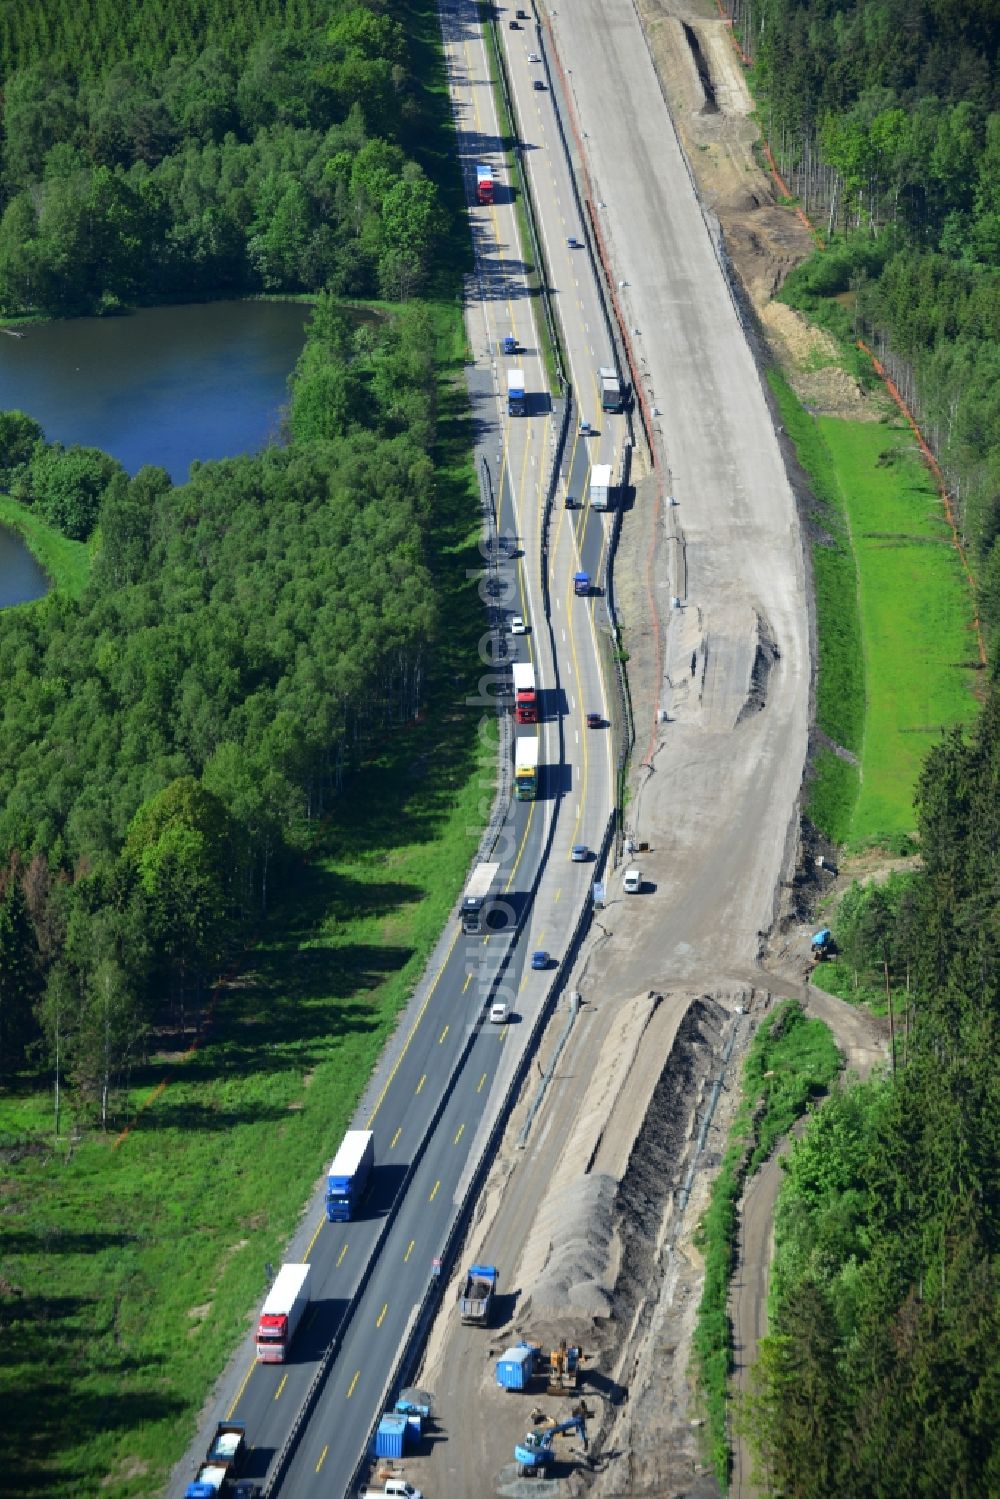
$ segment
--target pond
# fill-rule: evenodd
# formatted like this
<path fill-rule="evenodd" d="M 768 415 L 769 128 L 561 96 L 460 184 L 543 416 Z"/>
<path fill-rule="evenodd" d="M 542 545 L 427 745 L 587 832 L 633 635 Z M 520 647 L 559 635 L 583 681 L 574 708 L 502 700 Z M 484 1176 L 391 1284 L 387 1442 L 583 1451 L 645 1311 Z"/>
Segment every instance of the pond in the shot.
<path fill-rule="evenodd" d="M 48 580 L 44 571 L 31 554 L 18 534 L 0 524 L 0 608 L 28 602 L 41 597 L 48 589 Z"/>
<path fill-rule="evenodd" d="M 311 310 L 306 304 L 232 301 L 145 309 L 124 317 L 79 319 L 29 326 L 21 338 L 0 337 L 0 409 L 21 409 L 41 423 L 47 440 L 98 447 L 117 457 L 131 474 L 147 463 L 165 468 L 176 484 L 185 482 L 192 460 L 206 461 L 256 451 L 280 436 L 281 411 L 288 398 L 287 381 L 304 343 L 304 326 Z M 34 569 L 42 584 L 26 598 L 45 592 L 45 578 L 16 535 L 0 527 L 0 606 L 25 600 L 16 593 Z"/>

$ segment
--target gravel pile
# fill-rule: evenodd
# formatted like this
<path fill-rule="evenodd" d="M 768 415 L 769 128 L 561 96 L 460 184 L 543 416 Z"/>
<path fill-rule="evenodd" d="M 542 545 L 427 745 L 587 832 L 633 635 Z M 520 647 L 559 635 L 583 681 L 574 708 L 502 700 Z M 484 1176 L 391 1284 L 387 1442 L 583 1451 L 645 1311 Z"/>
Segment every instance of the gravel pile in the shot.
<path fill-rule="evenodd" d="M 574 1313 L 590 1317 L 609 1317 L 612 1309 L 609 1281 L 613 1275 L 610 1250 L 614 1226 L 614 1202 L 618 1184 L 614 1177 L 599 1172 L 577 1178 L 546 1198 L 534 1231 L 550 1246 L 544 1269 L 530 1295 L 528 1303 L 534 1315 L 563 1317 Z"/>

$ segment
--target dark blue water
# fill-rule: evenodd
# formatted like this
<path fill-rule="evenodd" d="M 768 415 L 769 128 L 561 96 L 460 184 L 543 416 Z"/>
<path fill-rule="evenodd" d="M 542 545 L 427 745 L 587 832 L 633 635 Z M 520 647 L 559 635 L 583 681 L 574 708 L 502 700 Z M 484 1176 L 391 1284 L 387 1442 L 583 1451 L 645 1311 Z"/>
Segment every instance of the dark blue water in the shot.
<path fill-rule="evenodd" d="M 20 339 L 0 336 L 0 409 L 22 409 L 42 424 L 47 440 L 98 447 L 117 457 L 132 474 L 148 463 L 166 468 L 176 484 L 186 481 L 191 463 L 255 452 L 280 436 L 281 410 L 287 399 L 287 381 L 304 343 L 304 326 L 311 308 L 301 304 L 228 302 L 143 310 L 124 318 L 86 318 L 28 327 Z M 0 608 L 40 597 L 47 590 L 48 580 L 17 534 L 0 526 Z"/>
<path fill-rule="evenodd" d="M 28 602 L 44 595 L 48 588 L 48 577 L 32 556 L 17 533 L 0 524 L 0 608 Z"/>
<path fill-rule="evenodd" d="M 287 381 L 304 343 L 304 325 L 311 309 L 303 304 L 225 302 L 150 309 L 119 318 L 85 318 L 28 327 L 22 339 L 0 337 L 0 409 L 22 409 L 42 424 L 47 440 L 95 446 L 113 454 L 132 474 L 145 464 L 163 466 L 177 484 L 185 481 L 191 463 L 253 452 L 279 437 L 281 408 L 287 400 Z"/>

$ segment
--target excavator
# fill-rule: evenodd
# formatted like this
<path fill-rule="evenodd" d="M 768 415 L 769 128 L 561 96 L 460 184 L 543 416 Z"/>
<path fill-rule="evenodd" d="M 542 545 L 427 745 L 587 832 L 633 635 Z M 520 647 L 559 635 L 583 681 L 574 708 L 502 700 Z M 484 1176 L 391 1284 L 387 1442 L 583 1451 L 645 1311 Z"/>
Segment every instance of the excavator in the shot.
<path fill-rule="evenodd" d="M 526 1434 L 524 1441 L 516 1446 L 514 1455 L 519 1476 L 544 1476 L 545 1471 L 555 1460 L 553 1442 L 557 1436 L 578 1432 L 582 1440 L 584 1451 L 588 1450 L 586 1427 L 587 1419 L 592 1413 L 582 1401 L 574 1407 L 570 1417 L 561 1423 L 535 1427 Z"/>
<path fill-rule="evenodd" d="M 550 1350 L 550 1370 L 547 1394 L 557 1395 L 579 1389 L 580 1368 L 585 1361 L 585 1356 L 577 1346 L 568 1346 L 564 1338 L 557 1347 Z"/>

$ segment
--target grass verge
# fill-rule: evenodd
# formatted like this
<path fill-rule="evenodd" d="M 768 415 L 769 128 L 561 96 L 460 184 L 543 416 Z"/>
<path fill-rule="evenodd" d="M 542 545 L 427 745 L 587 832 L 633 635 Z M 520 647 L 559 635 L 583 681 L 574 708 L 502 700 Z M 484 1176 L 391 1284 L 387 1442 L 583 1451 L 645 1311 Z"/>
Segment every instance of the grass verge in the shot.
<path fill-rule="evenodd" d="M 132 1130 L 117 1149 L 111 1138 L 72 1132 L 53 1142 L 51 1095 L 30 1078 L 0 1101 L 0 1155 L 5 1167 L 0 1263 L 6 1354 L 2 1383 L 7 1439 L 4 1492 L 12 1497 L 99 1492 L 118 1499 L 158 1492 L 194 1430 L 202 1403 L 261 1299 L 265 1261 L 276 1262 L 447 919 L 474 850 L 495 780 L 495 746 L 463 701 L 476 682 L 481 611 L 466 569 L 478 568 L 479 507 L 463 369 L 465 347 L 460 306 L 431 307 L 440 359 L 435 528 L 429 546 L 447 626 L 437 651 L 426 719 L 389 742 L 338 806 L 310 860 L 288 879 L 251 958 L 217 992 L 211 1025 L 196 1053 L 184 1055 L 176 1038 L 165 1038 L 131 1083 Z"/>
<path fill-rule="evenodd" d="M 926 752 L 946 728 L 972 719 L 977 712 L 971 601 L 933 483 L 920 460 L 908 427 L 894 421 L 874 423 L 813 416 L 802 407 L 781 374 L 768 374 L 786 428 L 809 475 L 816 502 L 812 551 L 816 596 L 819 660 L 816 725 L 833 746 L 819 749 L 806 811 L 812 821 L 834 841 L 852 846 L 883 842 L 913 831 L 913 790 Z"/>
<path fill-rule="evenodd" d="M 90 571 L 91 551 L 89 544 L 71 540 L 37 516 L 32 511 L 7 495 L 0 495 L 0 522 L 20 534 L 30 552 L 47 574 L 53 588 L 64 592 L 73 597 L 80 597 L 87 583 Z"/>
<path fill-rule="evenodd" d="M 731 1460 L 727 1427 L 729 1380 L 732 1370 L 732 1328 L 728 1312 L 729 1282 L 732 1273 L 738 1226 L 737 1202 L 747 1179 L 769 1157 L 778 1141 L 832 1081 L 840 1067 L 840 1056 L 829 1030 L 821 1021 L 807 1019 L 798 1001 L 788 1001 L 759 1027 L 744 1065 L 742 1097 L 708 1207 L 699 1227 L 697 1242 L 705 1258 L 705 1281 L 693 1343 L 693 1355 L 700 1389 L 707 1413 L 707 1435 L 711 1464 L 724 1491 L 728 1484 Z"/>
<path fill-rule="evenodd" d="M 867 709 L 860 792 L 851 825 L 851 842 L 856 845 L 912 831 L 914 787 L 928 751 L 952 725 L 971 721 L 977 714 L 975 652 L 971 631 L 973 606 L 935 487 L 919 457 L 909 428 L 895 420 L 887 425 L 820 417 L 817 422 L 842 495 L 857 558 Z"/>

